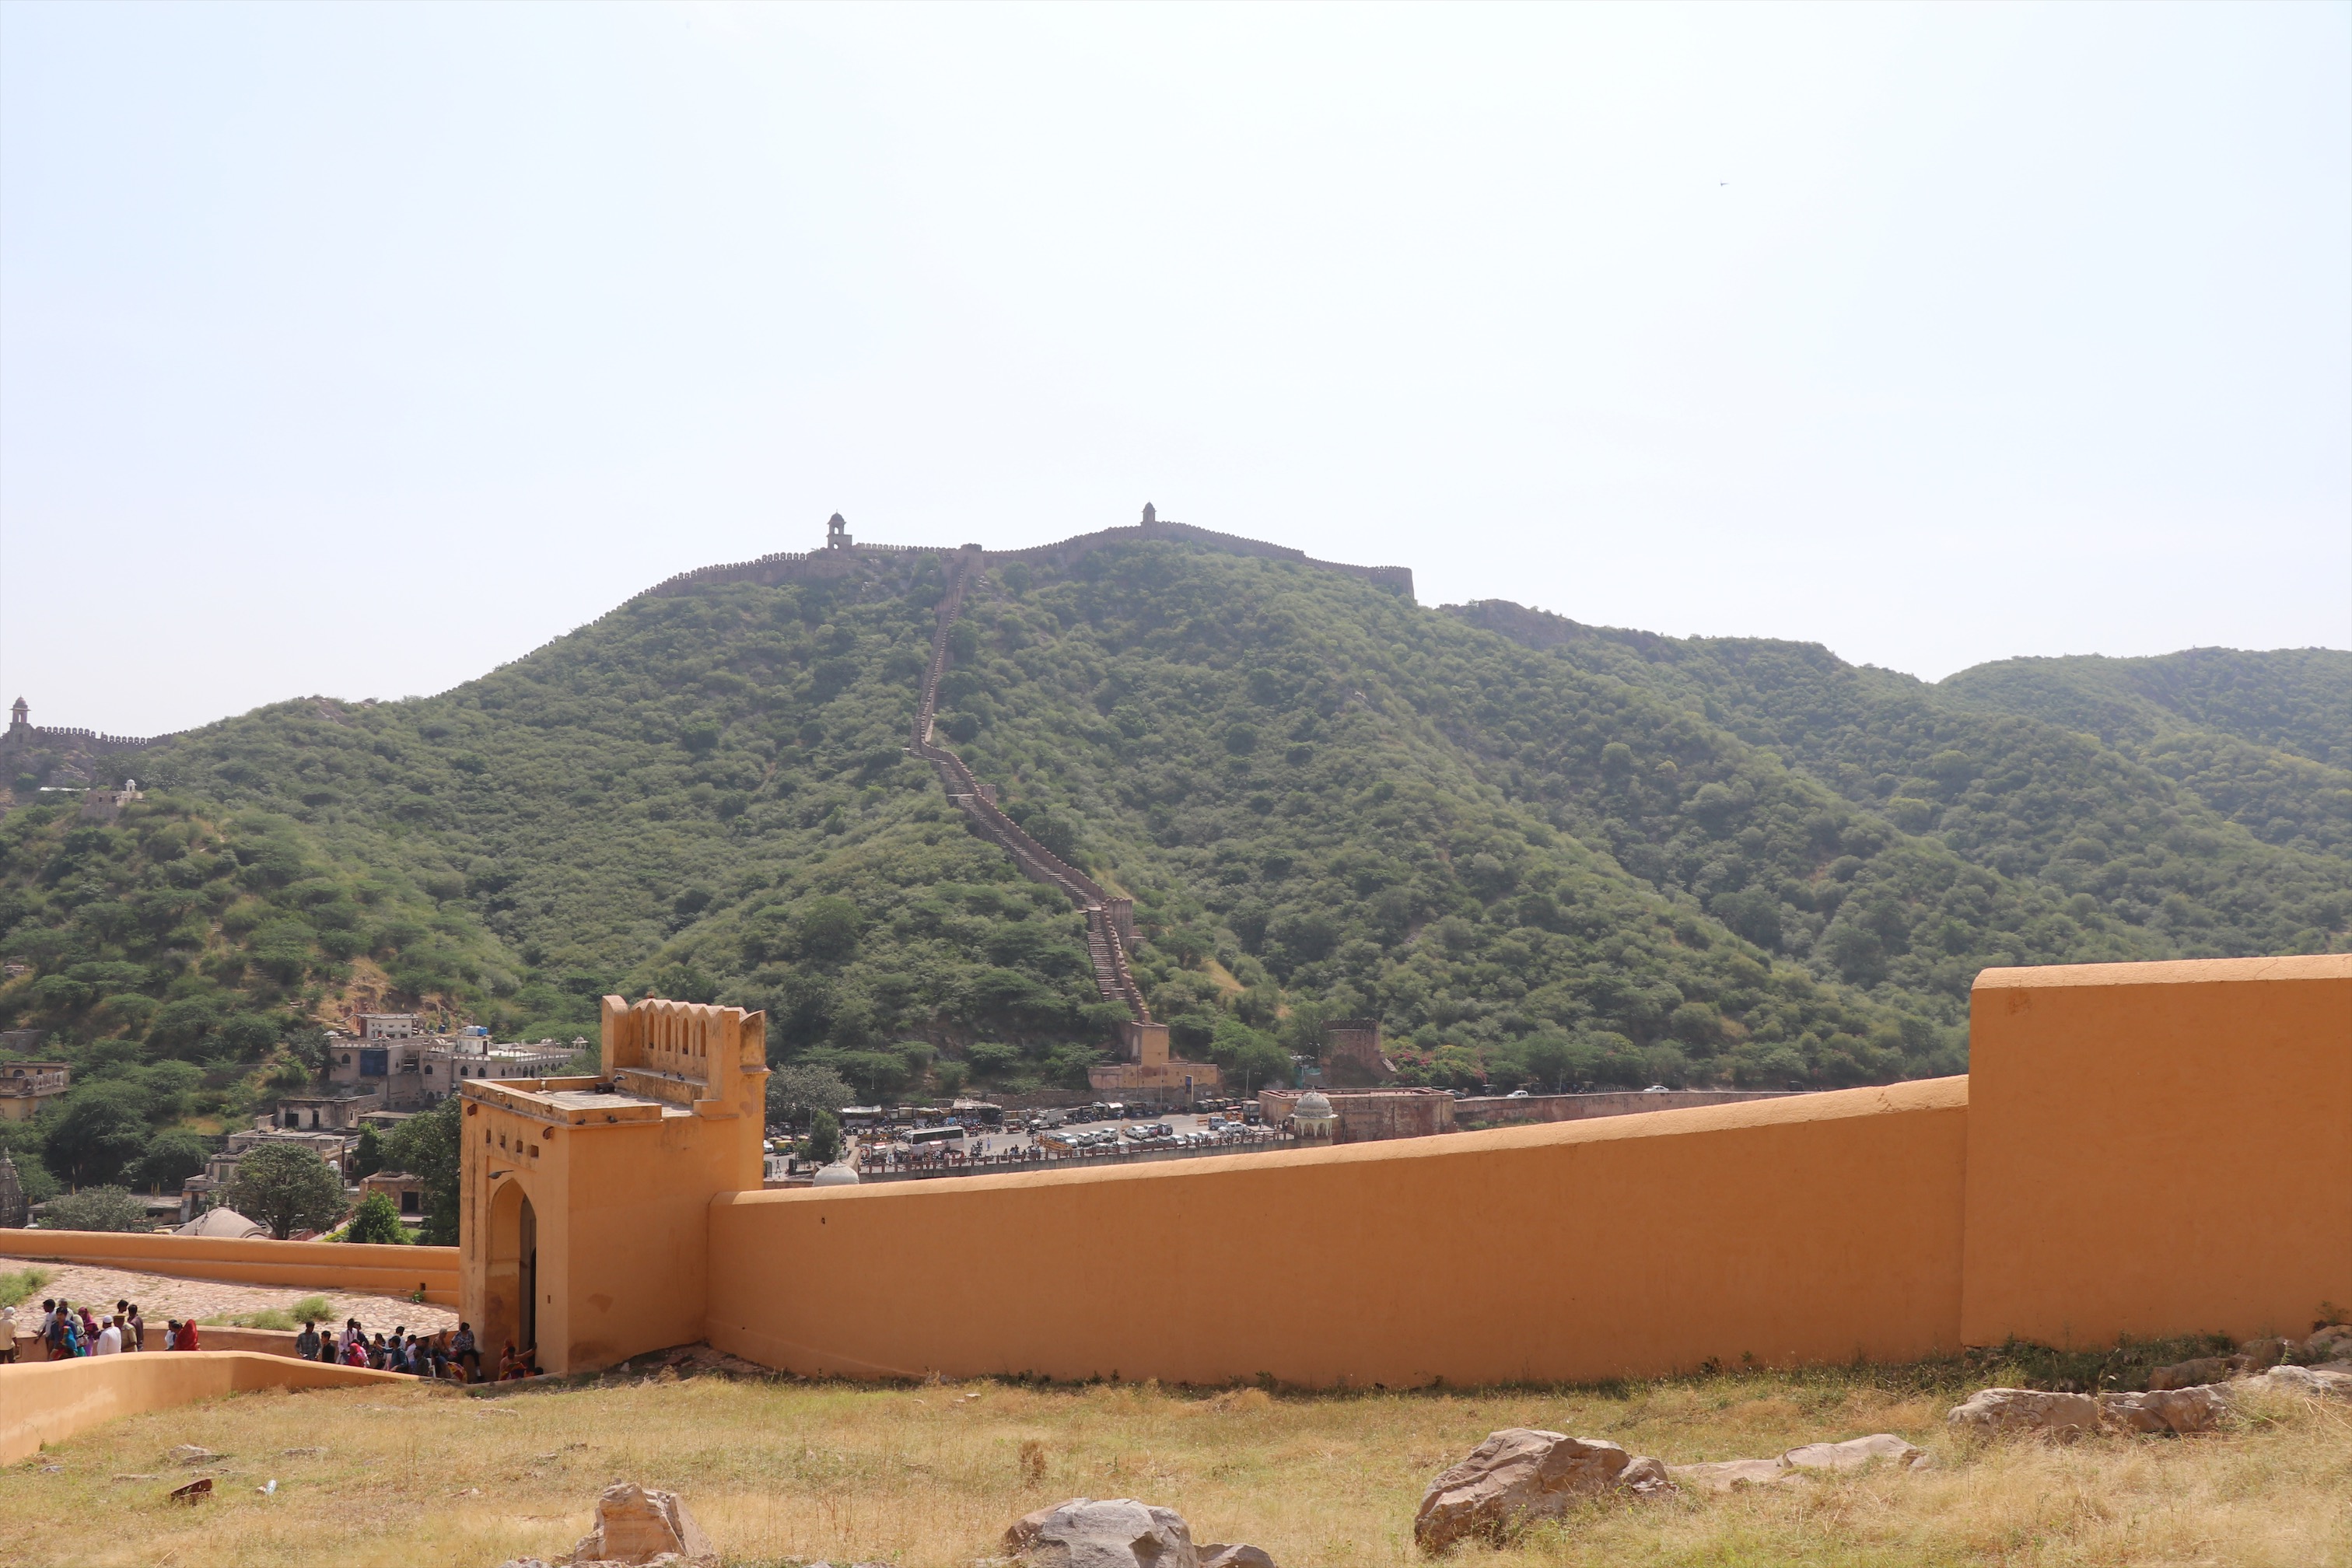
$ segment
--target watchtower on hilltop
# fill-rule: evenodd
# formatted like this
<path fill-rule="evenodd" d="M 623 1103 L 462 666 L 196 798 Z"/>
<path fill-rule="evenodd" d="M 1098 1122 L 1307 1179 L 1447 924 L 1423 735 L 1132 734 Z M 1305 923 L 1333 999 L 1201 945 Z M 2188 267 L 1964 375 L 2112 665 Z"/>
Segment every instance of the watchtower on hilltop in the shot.
<path fill-rule="evenodd" d="M 825 547 L 828 551 L 845 552 L 852 548 L 854 541 L 847 530 L 848 526 L 841 514 L 836 511 L 828 520 Z"/>

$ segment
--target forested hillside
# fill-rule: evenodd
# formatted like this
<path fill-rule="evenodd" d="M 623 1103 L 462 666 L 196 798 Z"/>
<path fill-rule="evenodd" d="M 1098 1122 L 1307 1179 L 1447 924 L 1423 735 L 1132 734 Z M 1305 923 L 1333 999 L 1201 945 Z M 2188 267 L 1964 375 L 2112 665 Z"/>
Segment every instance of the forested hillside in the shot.
<path fill-rule="evenodd" d="M 1432 611 L 1366 582 L 1299 564 L 1154 541 L 1104 549 L 1065 568 L 993 562 L 953 628 L 939 727 L 1031 834 L 1139 905 L 1138 976 L 1183 1046 L 1262 1070 L 1316 1043 L 1320 1016 L 1378 1015 L 1411 1072 L 1433 1081 L 1849 1083 L 1960 1068 L 1969 983 L 1982 965 L 2341 948 L 2352 903 L 2352 799 L 2338 764 L 2352 661 L 2340 655 L 2196 655 L 2174 676 L 2059 660 L 1988 667 L 1937 686 L 1842 663 L 1817 647 L 1607 631 L 1497 603 Z M 584 1028 L 602 991 L 645 989 L 770 1008 L 779 1058 L 832 1063 L 865 1089 L 1079 1081 L 1113 1017 L 1090 984 L 1081 919 L 963 827 L 929 770 L 902 753 L 945 572 L 937 555 L 876 554 L 838 583 L 711 583 L 637 599 L 531 656 L 437 698 L 395 704 L 282 703 L 173 740 L 137 763 L 159 793 L 112 829 L 76 826 L 68 807 L 19 807 L 5 823 L 0 946 L 26 970 L 0 988 L 0 1019 L 56 1029 L 70 1052 L 206 1059 L 165 1016 L 199 992 L 220 1019 L 261 1018 L 284 1034 L 320 1014 L 354 968 L 517 1035 Z M 137 923 L 108 913 L 178 878 L 201 897 L 202 942 L 184 915 Z M 304 865 L 264 887 L 244 847 L 268 837 Z"/>

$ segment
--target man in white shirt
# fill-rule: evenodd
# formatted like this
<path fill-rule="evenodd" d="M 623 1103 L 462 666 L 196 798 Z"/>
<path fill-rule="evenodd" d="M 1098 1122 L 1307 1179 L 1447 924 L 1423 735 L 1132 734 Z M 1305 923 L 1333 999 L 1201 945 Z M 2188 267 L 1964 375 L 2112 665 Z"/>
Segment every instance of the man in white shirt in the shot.
<path fill-rule="evenodd" d="M 91 1348 L 90 1353 L 94 1356 L 120 1353 L 122 1347 L 122 1335 L 119 1318 L 110 1317 L 107 1321 L 107 1326 L 100 1331 Z"/>

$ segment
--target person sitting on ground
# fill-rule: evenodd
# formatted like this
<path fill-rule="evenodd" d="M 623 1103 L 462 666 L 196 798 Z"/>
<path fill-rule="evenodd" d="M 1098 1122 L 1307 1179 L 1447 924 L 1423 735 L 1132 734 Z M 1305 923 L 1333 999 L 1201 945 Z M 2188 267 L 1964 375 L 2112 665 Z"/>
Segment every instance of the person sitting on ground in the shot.
<path fill-rule="evenodd" d="M 498 1382 L 509 1381 L 521 1376 L 519 1359 L 512 1344 L 509 1343 L 501 1351 L 498 1366 Z"/>
<path fill-rule="evenodd" d="M 463 1373 L 470 1368 L 470 1381 L 479 1381 L 482 1373 L 481 1358 L 475 1336 L 468 1324 L 461 1320 L 451 1343 L 451 1357 Z"/>
<path fill-rule="evenodd" d="M 307 1361 L 317 1360 L 320 1339 L 312 1320 L 304 1319 L 302 1331 L 296 1340 L 296 1358 Z"/>

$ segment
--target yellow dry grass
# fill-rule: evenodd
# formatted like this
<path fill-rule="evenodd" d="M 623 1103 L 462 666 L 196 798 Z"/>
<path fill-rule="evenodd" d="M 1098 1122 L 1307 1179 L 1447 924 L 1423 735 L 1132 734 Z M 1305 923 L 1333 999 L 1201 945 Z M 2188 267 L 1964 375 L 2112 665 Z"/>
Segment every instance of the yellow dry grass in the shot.
<path fill-rule="evenodd" d="M 1723 1496 L 1596 1507 L 1496 1552 L 1465 1551 L 1463 1568 L 1548 1568 L 1551 1564 L 2252 1564 L 2292 1568 L 2352 1562 L 2352 1410 L 2284 1394 L 2263 1397 L 2226 1435 L 2189 1440 L 2104 1437 L 2061 1449 L 2027 1442 L 1972 1446 L 1945 1433 L 1942 1413 L 1964 1389 L 1857 1375 L 1754 1373 L 1596 1390 L 1270 1397 L 1254 1389 L 1206 1394 L 1134 1386 L 1045 1389 L 982 1383 L 898 1389 L 719 1380 L 538 1391 L 488 1401 L 421 1388 L 254 1395 L 123 1421 L 0 1473 L 0 1559 L 10 1564 L 490 1568 L 512 1556 L 569 1550 L 601 1486 L 619 1478 L 679 1489 L 733 1563 L 883 1560 L 908 1568 L 960 1568 L 993 1552 L 1003 1526 L 1024 1511 L 1072 1496 L 1137 1497 L 1182 1511 L 1200 1541 L 1255 1542 L 1286 1568 L 1412 1563 L 1412 1512 L 1429 1479 L 1497 1426 L 1536 1426 L 1611 1439 L 1674 1462 L 1771 1455 L 1798 1443 L 1895 1430 L 1931 1451 L 1937 1466 L 1923 1473 L 1872 1472 Z M 163 1502 L 168 1488 L 204 1472 L 218 1477 L 217 1500 L 193 1510 Z M 207 1471 L 174 1471 L 165 1451 L 194 1442 L 226 1457 Z"/>

